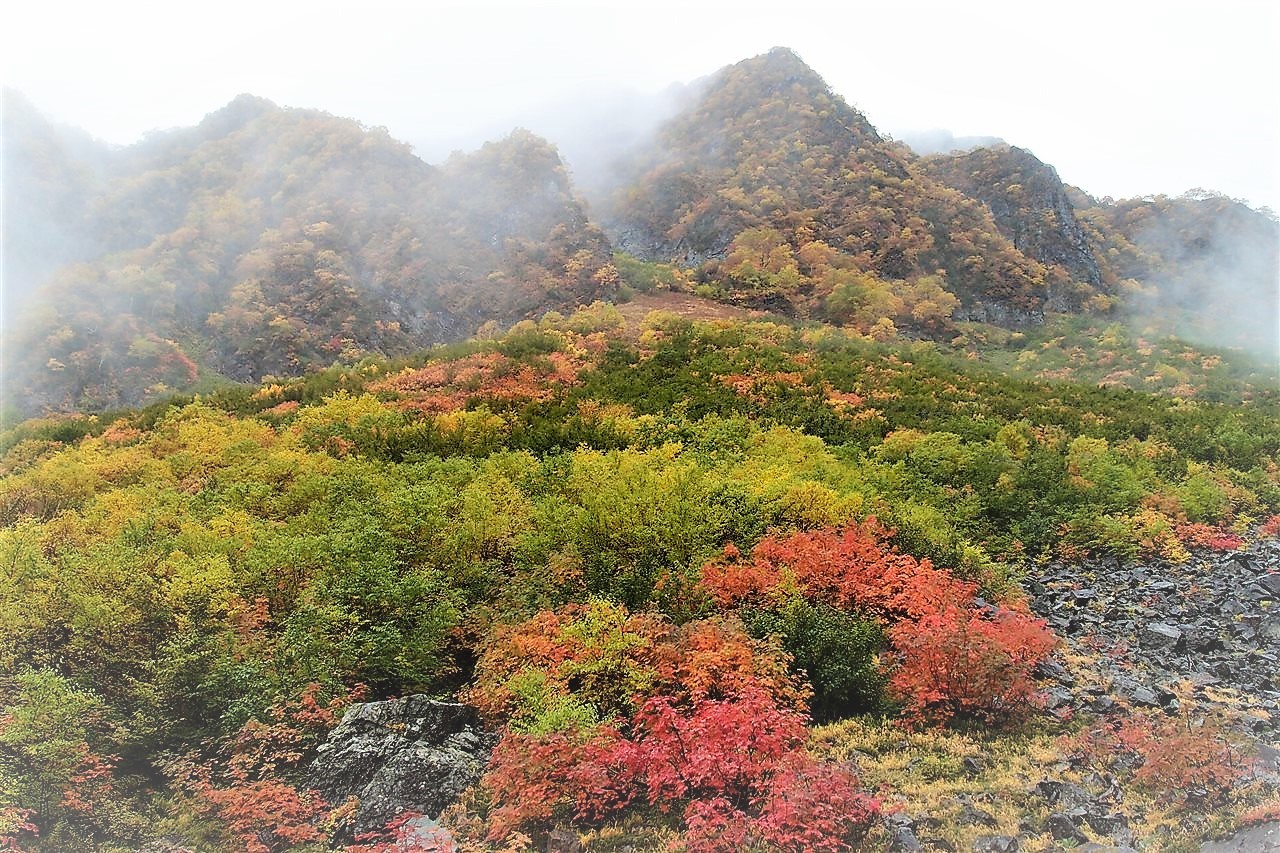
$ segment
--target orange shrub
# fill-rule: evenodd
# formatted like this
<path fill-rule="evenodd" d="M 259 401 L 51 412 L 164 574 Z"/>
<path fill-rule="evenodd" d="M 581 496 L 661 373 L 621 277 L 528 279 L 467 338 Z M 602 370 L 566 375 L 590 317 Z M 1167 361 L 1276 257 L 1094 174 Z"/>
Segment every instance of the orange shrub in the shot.
<path fill-rule="evenodd" d="M 806 599 L 823 602 L 845 610 L 857 610 L 891 620 L 918 617 L 973 598 L 977 585 L 957 579 L 948 570 L 936 568 L 929 562 L 899 552 L 885 541 L 887 534 L 873 518 L 862 524 L 847 526 L 843 531 L 821 530 L 764 539 L 756 546 L 749 561 L 742 559 L 736 549 L 702 567 L 702 586 L 719 606 L 765 603 L 776 597 L 789 581 L 797 585 Z"/>
<path fill-rule="evenodd" d="M 1037 691 L 1032 675 L 1033 668 L 1058 645 L 1044 621 L 1010 609 L 983 611 L 952 606 L 912 621 L 903 621 L 889 630 L 896 664 L 890 682 L 891 691 L 905 704 L 908 715 L 913 721 L 943 723 L 955 717 L 975 717 L 991 723 L 1022 716 L 1035 706 Z"/>

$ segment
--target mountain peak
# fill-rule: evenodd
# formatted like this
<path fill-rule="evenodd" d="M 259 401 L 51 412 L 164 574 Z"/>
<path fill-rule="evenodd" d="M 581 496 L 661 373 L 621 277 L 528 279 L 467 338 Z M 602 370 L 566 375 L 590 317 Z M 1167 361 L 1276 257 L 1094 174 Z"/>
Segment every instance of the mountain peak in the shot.
<path fill-rule="evenodd" d="M 787 68 L 797 71 L 801 71 L 818 76 L 794 49 L 784 46 L 775 46 L 765 53 L 753 58 L 761 60 L 770 65 L 780 68 Z"/>
<path fill-rule="evenodd" d="M 236 131 L 263 115 L 280 109 L 275 103 L 265 98 L 246 93 L 242 93 L 233 98 L 228 104 L 205 116 L 200 125 L 209 136 L 216 137 L 227 135 Z"/>
<path fill-rule="evenodd" d="M 808 95 L 829 95 L 830 90 L 824 79 L 815 71 L 792 49 L 785 47 L 774 47 L 766 53 L 747 59 L 723 69 L 718 76 L 723 83 L 736 81 L 756 86 L 761 94 L 774 95 L 799 87 Z"/>

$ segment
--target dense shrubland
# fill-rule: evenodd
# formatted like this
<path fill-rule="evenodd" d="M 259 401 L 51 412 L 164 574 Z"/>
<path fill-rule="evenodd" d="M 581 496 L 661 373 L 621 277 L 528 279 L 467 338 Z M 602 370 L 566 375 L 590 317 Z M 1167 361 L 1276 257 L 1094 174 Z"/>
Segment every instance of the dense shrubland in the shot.
<path fill-rule="evenodd" d="M 1032 669 L 1056 641 L 1023 605 L 1015 576 L 1021 561 L 1093 553 L 1185 559 L 1187 545 L 1232 548 L 1280 509 L 1276 404 L 1264 394 L 1243 408 L 1078 385 L 1016 380 L 955 365 L 927 346 L 891 349 L 830 329 L 804 331 L 768 323 L 702 324 L 659 314 L 629 338 L 615 310 L 601 305 L 402 362 L 371 361 L 114 416 L 31 421 L 4 434 L 0 491 L 0 707 L 0 837 L 49 849 L 126 849 L 166 832 L 215 849 L 280 850 L 323 843 L 342 814 L 301 788 L 299 770 L 343 706 L 358 697 L 459 692 L 503 732 L 488 776 L 456 825 L 468 844 L 511 842 L 565 823 L 584 830 L 635 820 L 694 849 L 738 849 L 745 845 L 832 850 L 869 829 L 883 799 L 845 765 L 807 750 L 809 720 L 898 717 L 908 726 L 1023 725 L 1038 702 Z"/>

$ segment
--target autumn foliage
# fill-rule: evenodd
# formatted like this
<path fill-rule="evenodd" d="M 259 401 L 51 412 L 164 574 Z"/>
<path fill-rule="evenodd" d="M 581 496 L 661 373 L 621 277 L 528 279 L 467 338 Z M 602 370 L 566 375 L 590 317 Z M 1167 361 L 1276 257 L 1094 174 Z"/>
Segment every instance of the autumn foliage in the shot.
<path fill-rule="evenodd" d="M 1201 523 L 1181 524 L 1176 529 L 1176 535 L 1181 542 L 1188 547 L 1195 548 L 1204 548 L 1217 551 L 1233 551 L 1239 549 L 1244 543 L 1243 538 L 1229 530 Z"/>
<path fill-rule="evenodd" d="M 325 841 L 329 834 L 320 826 L 330 807 L 317 793 L 300 788 L 288 781 L 289 771 L 296 769 L 318 738 L 335 725 L 339 711 L 362 694 L 359 690 L 322 702 L 317 685 L 309 685 L 298 699 L 280 703 L 271 709 L 269 723 L 250 719 L 229 742 L 224 755 L 210 762 L 191 754 L 172 763 L 168 771 L 176 786 L 188 795 L 194 812 L 222 824 L 229 839 L 248 853 L 275 853 L 301 843 Z"/>
<path fill-rule="evenodd" d="M 850 837 L 866 827 L 878 812 L 878 803 L 859 792 L 857 776 L 846 769 L 818 763 L 804 753 L 807 719 L 801 712 L 780 706 L 766 692 L 755 687 L 732 699 L 678 703 L 662 695 L 649 700 L 622 729 L 606 727 L 578 742 L 570 735 L 531 736 L 508 732 L 496 750 L 485 783 L 502 805 L 492 816 L 492 837 L 499 838 L 518 826 L 555 817 L 600 820 L 639 800 L 662 812 L 682 815 L 686 845 L 695 850 L 736 850 L 752 843 L 770 843 L 786 849 L 842 850 Z"/>
<path fill-rule="evenodd" d="M 727 550 L 724 559 L 708 563 L 703 569 L 702 584 L 721 607 L 767 601 L 793 581 L 807 598 L 850 610 L 859 610 L 891 621 L 918 617 L 973 598 L 978 586 L 955 578 L 950 572 L 934 567 L 931 562 L 898 552 L 886 543 L 886 531 L 873 519 L 841 530 L 820 530 L 764 539 L 753 550 L 750 561 L 743 560 L 736 548 Z"/>
<path fill-rule="evenodd" d="M 576 702 L 595 722 L 630 716 L 646 698 L 661 695 L 683 703 L 730 698 L 746 690 L 760 690 L 788 707 L 804 709 L 809 691 L 788 671 L 785 659 L 776 647 L 748 636 L 735 620 L 708 619 L 677 626 L 653 614 L 629 614 L 622 606 L 596 599 L 584 605 L 570 605 L 555 611 L 545 611 L 517 626 L 499 629 L 478 663 L 476 685 L 467 695 L 468 700 L 492 719 L 513 719 L 519 727 L 543 728 L 534 719 Z"/>
<path fill-rule="evenodd" d="M 1020 716 L 1035 705 L 1037 690 L 1031 671 L 1056 645 L 1056 640 L 1042 621 L 1018 610 L 965 608 L 951 606 L 913 621 L 902 621 L 890 630 L 896 664 L 889 686 L 901 698 L 911 719 L 942 723 L 954 717 L 975 717 L 993 723 Z"/>
<path fill-rule="evenodd" d="M 491 816 L 490 837 L 498 839 L 519 828 L 546 824 L 554 820 L 600 821 L 638 802 L 682 820 L 688 846 L 701 850 L 739 849 L 743 843 L 767 843 L 810 849 L 836 849 L 871 820 L 878 806 L 858 790 L 856 775 L 817 763 L 803 751 L 807 736 L 806 691 L 787 670 L 787 659 L 775 645 L 750 638 L 734 620 L 708 619 L 677 627 L 651 615 L 630 615 L 619 605 L 596 601 L 542 613 L 514 628 L 500 630 L 480 663 L 472 701 L 491 714 L 506 714 L 511 723 L 494 752 L 485 784 L 498 805 Z M 824 779 L 830 790 L 811 784 Z"/>
<path fill-rule="evenodd" d="M 1107 721 L 1061 740 L 1059 745 L 1073 760 L 1096 769 L 1129 774 L 1135 784 L 1146 789 L 1164 802 L 1197 805 L 1221 802 L 1253 766 L 1253 756 L 1215 722 L 1134 714 L 1125 718 Z"/>
<path fill-rule="evenodd" d="M 792 589 L 807 599 L 874 616 L 889 626 L 891 673 L 889 687 L 913 721 L 942 723 L 958 716 L 979 718 L 990 723 L 1019 717 L 1035 706 L 1037 690 L 1031 672 L 1058 642 L 1043 622 L 1015 606 L 996 606 L 976 601 L 977 585 L 889 546 L 886 531 L 873 520 L 838 531 L 823 530 L 761 540 L 747 561 L 735 547 L 703 568 L 702 584 L 721 607 L 775 601 Z"/>

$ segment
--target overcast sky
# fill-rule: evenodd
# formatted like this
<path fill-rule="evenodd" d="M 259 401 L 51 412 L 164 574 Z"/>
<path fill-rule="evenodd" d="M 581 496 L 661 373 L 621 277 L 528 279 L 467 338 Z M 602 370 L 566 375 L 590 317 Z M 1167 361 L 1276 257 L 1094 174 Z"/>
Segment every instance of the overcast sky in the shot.
<path fill-rule="evenodd" d="M 245 91 L 285 105 L 317 108 L 387 128 L 430 160 L 496 135 L 518 122 L 538 131 L 539 109 L 557 109 L 579 96 L 615 90 L 652 93 L 781 44 L 792 47 L 840 94 L 891 135 L 943 127 L 958 135 L 993 135 L 1022 146 L 1057 167 L 1063 179 L 1097 195 L 1177 194 L 1201 186 L 1280 211 L 1280 35 L 1275 2 L 1012 2 L 670 3 L 586 3 L 274 2 L 43 2 L 7 3 L 0 24 L 0 75 L 47 114 L 113 143 L 128 144 L 149 130 L 188 125 Z"/>

